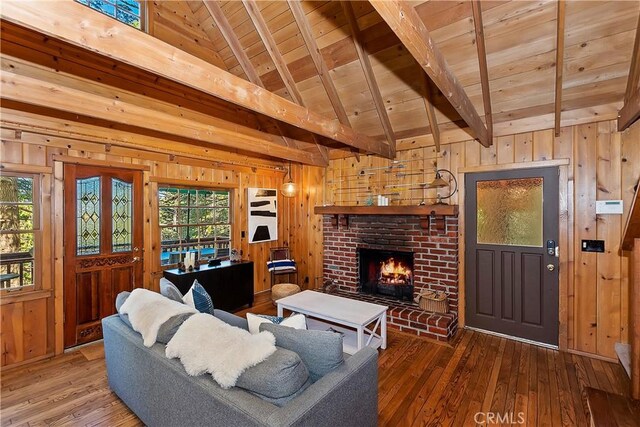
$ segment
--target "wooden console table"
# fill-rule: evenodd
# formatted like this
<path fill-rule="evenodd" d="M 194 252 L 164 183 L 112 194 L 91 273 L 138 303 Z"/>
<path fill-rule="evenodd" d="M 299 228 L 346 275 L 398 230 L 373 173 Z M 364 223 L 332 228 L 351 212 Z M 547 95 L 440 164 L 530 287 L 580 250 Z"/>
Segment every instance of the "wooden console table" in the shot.
<path fill-rule="evenodd" d="M 202 265 L 199 270 L 183 271 L 176 269 L 165 270 L 162 275 L 176 285 L 183 295 L 188 291 L 196 279 L 205 289 L 211 297 L 215 308 L 227 311 L 233 311 L 247 305 L 252 307 L 254 296 L 253 262 L 245 261 L 234 263 L 227 261 L 222 261 L 220 266 L 212 266 Z"/>

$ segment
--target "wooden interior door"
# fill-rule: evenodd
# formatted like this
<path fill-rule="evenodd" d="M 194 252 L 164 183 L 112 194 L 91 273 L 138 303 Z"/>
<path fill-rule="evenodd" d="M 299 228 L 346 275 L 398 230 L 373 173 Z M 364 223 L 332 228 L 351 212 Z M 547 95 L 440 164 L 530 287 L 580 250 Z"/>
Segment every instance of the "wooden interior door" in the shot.
<path fill-rule="evenodd" d="M 93 341 L 102 338 L 101 319 L 115 312 L 115 299 L 119 292 L 142 286 L 143 229 L 142 202 L 142 171 L 70 164 L 64 166 L 65 207 L 64 218 L 64 324 L 65 348 Z"/>
<path fill-rule="evenodd" d="M 465 312 L 467 326 L 551 345 L 558 345 L 558 255 L 557 250 L 559 230 L 559 189 L 557 168 L 532 169 L 468 174 L 465 178 L 465 237 L 466 283 Z"/>

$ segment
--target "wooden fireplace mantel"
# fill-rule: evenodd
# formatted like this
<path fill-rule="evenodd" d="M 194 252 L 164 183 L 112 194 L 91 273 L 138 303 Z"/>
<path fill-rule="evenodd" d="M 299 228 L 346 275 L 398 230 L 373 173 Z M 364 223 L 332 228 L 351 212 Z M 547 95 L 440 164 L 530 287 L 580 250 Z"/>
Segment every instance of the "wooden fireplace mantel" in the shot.
<path fill-rule="evenodd" d="M 339 224 L 348 228 L 348 219 L 350 215 L 405 216 L 419 216 L 421 227 L 428 230 L 430 224 L 429 217 L 432 216 L 437 219 L 435 226 L 439 230 L 444 230 L 445 221 L 444 216 L 458 216 L 458 205 L 434 204 L 436 205 L 406 206 L 317 206 L 313 209 L 315 214 L 334 216 L 333 225 L 336 226 Z"/>

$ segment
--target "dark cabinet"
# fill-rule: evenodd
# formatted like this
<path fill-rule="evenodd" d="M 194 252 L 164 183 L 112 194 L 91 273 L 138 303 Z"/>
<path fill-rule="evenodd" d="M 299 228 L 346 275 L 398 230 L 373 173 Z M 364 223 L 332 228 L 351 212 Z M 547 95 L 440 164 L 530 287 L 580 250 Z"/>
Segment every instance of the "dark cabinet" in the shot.
<path fill-rule="evenodd" d="M 177 269 L 165 270 L 163 276 L 176 285 L 183 295 L 188 292 L 195 279 L 204 287 L 211 297 L 215 308 L 227 311 L 233 311 L 247 305 L 252 307 L 254 294 L 253 285 L 253 262 L 249 261 L 234 263 L 225 260 L 218 266 L 212 266 L 202 265 L 199 270 L 187 271 L 181 271 Z"/>

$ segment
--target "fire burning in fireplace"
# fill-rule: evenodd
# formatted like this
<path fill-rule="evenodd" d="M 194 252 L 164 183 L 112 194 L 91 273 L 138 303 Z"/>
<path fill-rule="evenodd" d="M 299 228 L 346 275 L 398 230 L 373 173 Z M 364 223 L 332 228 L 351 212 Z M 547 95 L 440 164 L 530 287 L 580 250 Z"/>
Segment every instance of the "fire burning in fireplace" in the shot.
<path fill-rule="evenodd" d="M 410 268 L 401 261 L 397 261 L 392 257 L 382 262 L 381 261 L 379 283 L 385 285 L 411 285 L 412 272 Z"/>
<path fill-rule="evenodd" d="M 413 266 L 414 256 L 413 252 L 406 252 L 390 250 L 381 250 L 365 248 L 358 248 L 359 266 L 359 278 L 360 286 L 359 291 L 365 293 L 394 297 L 400 299 L 406 299 L 410 301 L 413 299 Z"/>

